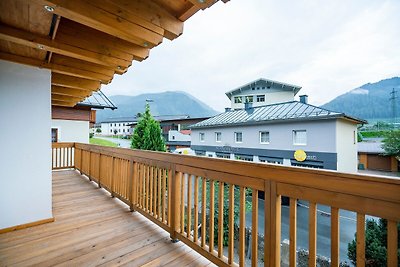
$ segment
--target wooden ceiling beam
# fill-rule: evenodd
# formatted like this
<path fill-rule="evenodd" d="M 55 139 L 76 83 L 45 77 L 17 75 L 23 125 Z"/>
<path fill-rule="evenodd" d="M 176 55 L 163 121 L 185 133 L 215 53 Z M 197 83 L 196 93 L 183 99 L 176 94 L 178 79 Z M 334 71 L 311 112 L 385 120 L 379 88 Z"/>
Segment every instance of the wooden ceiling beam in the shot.
<path fill-rule="evenodd" d="M 53 100 L 65 102 L 77 102 L 77 103 L 82 101 L 86 98 L 84 97 L 65 96 L 61 95 L 53 94 L 51 96 L 52 101 Z"/>
<path fill-rule="evenodd" d="M 85 70 L 77 69 L 73 67 L 70 67 L 53 63 L 48 63 L 44 61 L 37 59 L 30 58 L 13 54 L 5 53 L 0 51 L 0 59 L 1 59 L 18 63 L 31 66 L 48 69 L 52 70 L 53 73 L 57 73 L 64 74 L 71 76 L 93 80 L 103 82 L 101 83 L 108 84 L 112 79 L 112 75 L 111 77 L 106 75 Z"/>
<path fill-rule="evenodd" d="M 59 95 L 77 97 L 88 97 L 90 96 L 92 92 L 90 91 L 81 90 L 72 88 L 65 87 L 53 85 L 51 87 L 51 91 L 52 95 Z"/>
<path fill-rule="evenodd" d="M 54 13 L 61 16 L 106 33 L 128 41 L 143 47 L 153 48 L 162 42 L 163 36 L 159 34 L 142 27 L 123 18 L 117 14 L 113 14 L 103 10 L 86 1 L 76 0 L 31 0 L 44 6 L 46 5 L 54 8 Z"/>
<path fill-rule="evenodd" d="M 52 58 L 52 63 L 65 66 L 74 68 L 88 71 L 97 73 L 102 74 L 106 76 L 113 77 L 115 71 L 113 68 L 100 65 L 69 57 L 57 54 L 54 54 Z"/>
<path fill-rule="evenodd" d="M 124 60 L 111 57 L 101 54 L 89 51 L 76 47 L 62 43 L 26 31 L 21 30 L 8 26 L 4 24 L 0 24 L 0 39 L 42 50 L 64 55 L 102 65 L 109 66 L 125 68 L 129 67 L 132 62 Z"/>
<path fill-rule="evenodd" d="M 122 59 L 127 58 L 126 54 L 128 54 L 136 60 L 139 61 L 146 59 L 149 55 L 150 48 L 145 48 L 113 36 L 78 23 L 65 18 L 63 18 L 61 23 L 60 32 L 73 36 L 80 40 L 87 39 L 97 47 L 94 49 L 99 49 L 102 51 L 110 51 L 109 53 L 113 55 Z"/>
<path fill-rule="evenodd" d="M 171 40 L 172 40 L 180 36 L 183 32 L 183 22 L 179 20 L 163 8 L 152 1 L 144 0 L 112 0 L 94 1 L 92 0 L 91 3 L 104 10 L 118 15 L 127 20 L 137 24 L 143 27 L 156 32 Z"/>
<path fill-rule="evenodd" d="M 104 54 L 110 57 L 116 58 L 128 61 L 132 61 L 133 57 L 132 55 L 119 50 L 117 50 L 109 46 L 103 45 L 105 44 L 94 36 L 86 33 L 83 33 L 78 29 L 72 31 L 67 28 L 61 27 L 55 40 L 62 43 L 77 47 L 100 54 Z"/>
<path fill-rule="evenodd" d="M 52 85 L 54 85 L 66 87 L 79 89 L 89 91 L 96 91 L 100 89 L 100 82 L 87 79 L 79 78 L 61 74 L 56 73 L 52 73 L 51 82 Z"/>
<path fill-rule="evenodd" d="M 51 103 L 52 105 L 57 106 L 72 107 L 73 107 L 78 103 L 76 102 L 67 102 L 56 100 L 52 100 Z"/>

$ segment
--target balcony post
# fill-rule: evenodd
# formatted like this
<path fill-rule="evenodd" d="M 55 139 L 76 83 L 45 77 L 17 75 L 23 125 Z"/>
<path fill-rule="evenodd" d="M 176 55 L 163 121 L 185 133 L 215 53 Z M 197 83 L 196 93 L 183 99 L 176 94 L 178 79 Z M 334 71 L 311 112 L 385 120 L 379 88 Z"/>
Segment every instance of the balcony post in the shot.
<path fill-rule="evenodd" d="M 175 167 L 173 167 L 172 170 L 171 176 L 168 178 L 172 179 L 172 185 L 169 192 L 167 193 L 171 194 L 171 203 L 172 201 L 171 210 L 171 217 L 170 232 L 170 236 L 172 240 L 174 243 L 178 241 L 176 232 L 179 231 L 180 211 L 180 209 L 181 203 L 179 191 L 180 192 L 182 173 L 181 172 L 177 172 L 175 171 Z"/>
<path fill-rule="evenodd" d="M 265 197 L 265 233 L 264 262 L 264 266 L 276 267 L 280 265 L 280 246 L 281 224 L 281 196 L 277 194 L 277 187 L 276 182 L 272 181 L 265 181 L 264 187 Z"/>

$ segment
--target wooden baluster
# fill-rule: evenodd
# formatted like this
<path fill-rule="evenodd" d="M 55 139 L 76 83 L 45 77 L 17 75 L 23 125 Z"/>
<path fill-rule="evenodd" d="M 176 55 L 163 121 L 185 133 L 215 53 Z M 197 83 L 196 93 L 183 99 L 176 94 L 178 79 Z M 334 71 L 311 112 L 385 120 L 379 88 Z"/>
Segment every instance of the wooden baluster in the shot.
<path fill-rule="evenodd" d="M 180 199 L 181 195 L 180 193 L 181 189 L 181 185 L 182 173 L 180 172 L 175 173 L 175 172 L 174 168 L 168 175 L 169 179 L 167 180 L 171 180 L 172 185 L 173 186 L 168 188 L 169 190 L 170 199 L 172 203 L 172 210 L 167 211 L 170 214 L 171 218 L 170 222 L 171 226 L 170 234 L 173 242 L 177 241 L 177 234 L 175 234 L 179 231 L 180 213 L 179 208 L 180 210 L 180 202 L 184 200 Z M 172 178 L 172 176 L 174 173 L 176 177 Z"/>
<path fill-rule="evenodd" d="M 218 257 L 221 258 L 222 258 L 223 254 L 223 245 L 224 231 L 223 224 L 224 204 L 224 184 L 223 182 L 219 182 L 219 203 L 218 212 L 219 210 L 218 219 Z"/>
<path fill-rule="evenodd" d="M 129 167 L 130 167 L 128 179 L 128 190 L 129 190 L 128 194 L 128 198 L 130 206 L 130 210 L 131 212 L 134 211 L 134 191 L 133 187 L 134 183 L 134 176 L 135 172 L 134 167 L 135 169 L 135 164 L 133 161 L 129 161 Z"/>
<path fill-rule="evenodd" d="M 52 169 L 54 169 L 54 149 L 52 146 L 52 150 L 50 151 L 52 151 L 51 155 Z"/>
<path fill-rule="evenodd" d="M 161 219 L 161 212 L 162 214 L 161 207 L 162 196 L 161 193 L 161 188 L 163 176 L 163 169 L 159 168 L 158 171 L 158 187 L 157 185 L 158 191 L 158 196 L 157 201 L 158 199 L 157 208 L 157 217 L 160 221 Z"/>
<path fill-rule="evenodd" d="M 201 234 L 201 245 L 204 249 L 205 246 L 206 232 L 206 180 L 203 176 L 202 179 L 202 215 Z"/>
<path fill-rule="evenodd" d="M 111 166 L 111 170 L 110 183 L 111 197 L 113 198 L 115 197 L 114 192 L 114 163 L 115 159 L 116 158 L 112 157 Z"/>
<path fill-rule="evenodd" d="M 252 254 L 251 252 L 252 258 L 252 266 L 258 266 L 258 190 L 254 189 L 252 191 L 252 242 Z"/>
<path fill-rule="evenodd" d="M 139 204 L 140 202 L 140 207 L 143 211 L 144 207 L 144 174 L 145 176 L 144 165 L 142 164 L 140 164 L 139 182 L 139 195 L 140 199 Z"/>
<path fill-rule="evenodd" d="M 364 267 L 365 265 L 365 215 L 363 214 L 357 213 L 357 224 L 356 241 L 357 241 L 356 248 L 356 254 L 357 260 L 356 258 L 357 267 Z"/>
<path fill-rule="evenodd" d="M 146 165 L 146 188 L 145 190 L 146 204 L 145 208 L 148 213 L 149 211 L 149 202 L 150 198 L 149 200 L 150 186 L 150 166 L 148 165 Z"/>
<path fill-rule="evenodd" d="M 80 160 L 79 167 L 80 173 L 82 176 L 82 171 L 83 167 L 82 169 L 82 164 L 83 158 L 82 160 L 83 156 L 83 152 L 81 148 L 80 150 Z"/>
<path fill-rule="evenodd" d="M 58 148 L 55 148 L 55 166 L 57 169 L 58 165 Z"/>
<path fill-rule="evenodd" d="M 198 215 L 199 211 L 198 210 L 198 178 L 199 177 L 195 176 L 194 183 L 194 239 L 193 239 L 196 244 L 198 240 L 198 224 L 199 226 Z"/>
<path fill-rule="evenodd" d="M 59 167 L 65 167 L 66 164 L 65 159 L 65 148 L 61 147 L 63 148 L 59 148 L 61 149 L 61 156 L 62 160 L 61 161 L 61 166 Z"/>
<path fill-rule="evenodd" d="M 101 159 L 102 157 L 100 156 L 102 156 L 100 152 L 99 157 L 98 172 L 98 187 L 101 188 L 101 175 L 102 177 L 101 172 L 101 165 L 102 167 Z"/>
<path fill-rule="evenodd" d="M 387 262 L 388 266 L 398 266 L 398 259 L 397 255 L 398 249 L 398 234 L 397 223 L 396 221 L 388 220 L 387 223 Z"/>
<path fill-rule="evenodd" d="M 296 247 L 297 239 L 296 241 L 297 235 L 297 199 L 291 198 L 290 199 L 290 214 L 289 216 L 290 220 L 290 224 L 289 253 L 289 266 L 291 267 L 295 267 L 296 265 Z"/>
<path fill-rule="evenodd" d="M 66 149 L 67 158 L 66 156 L 66 166 L 64 167 L 69 167 L 70 165 L 69 161 L 70 163 L 69 158 L 69 152 L 70 148 L 68 146 Z"/>
<path fill-rule="evenodd" d="M 153 198 L 154 198 L 153 194 L 153 190 L 154 174 L 154 167 L 152 166 L 148 167 L 150 168 L 149 187 L 150 192 L 149 197 L 149 213 L 151 214 L 153 211 Z"/>
<path fill-rule="evenodd" d="M 179 203 L 181 204 L 180 211 L 181 212 L 180 219 L 180 232 L 183 236 L 185 228 L 185 226 L 184 219 L 185 221 L 185 210 L 184 191 L 186 174 L 182 174 L 180 178 L 181 180 L 180 195 L 181 202 Z"/>
<path fill-rule="evenodd" d="M 162 222 L 165 223 L 166 219 L 165 209 L 166 207 L 166 195 L 167 191 L 166 184 L 167 177 L 166 179 L 167 174 L 167 170 L 165 169 L 163 170 L 162 183 L 162 192 L 161 190 L 162 198 L 162 209 L 161 207 L 162 213 Z M 170 178 L 169 180 L 171 180 Z"/>
<path fill-rule="evenodd" d="M 213 180 L 211 180 L 209 181 L 210 185 L 210 204 L 209 213 L 210 218 L 209 225 L 209 252 L 212 252 L 214 249 L 214 208 L 215 190 L 215 185 Z"/>
<path fill-rule="evenodd" d="M 134 162 L 133 165 L 134 168 L 132 180 L 133 188 L 132 187 L 133 192 L 133 196 L 132 197 L 133 201 L 133 205 L 135 208 L 138 204 L 138 163 L 136 162 Z"/>
<path fill-rule="evenodd" d="M 191 204 L 192 182 L 192 177 L 193 176 L 189 175 L 186 177 L 188 178 L 187 183 L 187 230 L 187 235 L 188 239 L 190 237 L 191 229 L 191 219 L 192 214 L 191 209 Z"/>
<path fill-rule="evenodd" d="M 309 267 L 316 267 L 316 255 L 317 235 L 317 214 L 316 212 L 317 208 L 317 204 L 310 201 L 309 206 Z"/>
<path fill-rule="evenodd" d="M 229 238 L 228 245 L 228 263 L 232 265 L 234 258 L 234 204 L 235 206 L 234 199 L 234 191 L 235 187 L 232 183 L 229 186 L 229 235 L 228 240 Z"/>
<path fill-rule="evenodd" d="M 240 225 L 239 226 L 239 266 L 244 266 L 245 264 L 245 200 L 245 191 L 246 189 L 242 186 L 240 186 L 240 198 L 239 202 L 240 206 L 239 221 Z"/>
<path fill-rule="evenodd" d="M 340 259 L 339 258 L 339 247 L 340 243 L 339 232 L 340 234 L 339 225 L 339 209 L 335 207 L 331 207 L 331 266 L 334 266 L 338 267 Z"/>
<path fill-rule="evenodd" d="M 154 172 L 154 176 L 153 187 L 154 185 L 153 192 L 153 215 L 156 219 L 157 217 L 157 211 L 158 193 L 157 189 L 158 181 L 158 172 L 159 168 L 155 167 Z"/>
<path fill-rule="evenodd" d="M 264 189 L 266 202 L 265 205 L 265 235 L 269 234 L 269 239 L 265 242 L 264 257 L 264 266 L 280 266 L 280 258 L 281 216 L 281 196 L 277 194 L 277 186 L 276 182 L 272 181 L 265 181 Z"/>
<path fill-rule="evenodd" d="M 168 202 L 168 214 L 167 212 L 168 220 L 168 225 L 171 226 L 172 214 L 172 205 L 173 207 L 172 198 L 172 189 L 171 191 L 172 186 L 172 182 L 175 177 L 175 170 L 171 169 L 170 169 L 167 174 L 168 176 L 168 190 L 167 194 Z M 177 194 L 178 194 L 179 191 L 173 191 Z"/>
<path fill-rule="evenodd" d="M 90 181 L 92 181 L 91 176 L 91 151 L 89 151 L 89 157 L 88 172 L 88 177 Z"/>

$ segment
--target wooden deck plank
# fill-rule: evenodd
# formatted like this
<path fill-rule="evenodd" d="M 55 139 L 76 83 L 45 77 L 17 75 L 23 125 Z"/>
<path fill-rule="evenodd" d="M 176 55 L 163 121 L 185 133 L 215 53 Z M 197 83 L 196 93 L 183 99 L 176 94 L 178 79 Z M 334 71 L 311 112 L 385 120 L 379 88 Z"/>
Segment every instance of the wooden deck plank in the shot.
<path fill-rule="evenodd" d="M 211 264 L 208 260 L 202 257 L 198 253 L 186 246 L 183 242 L 171 243 L 168 233 L 138 213 L 129 213 L 129 207 L 115 198 L 111 198 L 109 193 L 97 187 L 98 186 L 74 170 L 53 172 L 53 214 L 56 222 L 7 233 L 0 235 L 0 265 L 27 266 L 76 266 L 121 265 L 138 266 L 146 264 L 150 266 L 163 266 L 169 264 L 187 264 L 195 266 L 203 266 Z"/>

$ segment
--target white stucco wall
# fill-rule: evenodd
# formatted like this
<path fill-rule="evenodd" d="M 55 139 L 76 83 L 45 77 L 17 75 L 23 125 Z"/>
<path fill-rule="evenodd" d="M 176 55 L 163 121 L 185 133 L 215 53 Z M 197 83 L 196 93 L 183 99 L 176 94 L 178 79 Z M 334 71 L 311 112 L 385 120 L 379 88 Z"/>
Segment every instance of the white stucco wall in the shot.
<path fill-rule="evenodd" d="M 320 120 L 318 121 L 312 121 L 294 122 L 270 124 L 251 125 L 245 126 L 221 127 L 198 129 L 192 129 L 191 138 L 191 145 L 206 146 L 228 146 L 244 148 L 266 149 L 285 150 L 293 150 L 302 149 L 307 151 L 336 153 L 335 133 L 336 125 L 335 120 Z M 293 130 L 307 130 L 307 145 L 293 145 Z M 270 144 L 260 144 L 259 135 L 259 131 L 268 131 L 270 136 Z M 236 143 L 234 139 L 234 132 L 242 132 L 242 143 Z M 222 132 L 222 141 L 216 143 L 215 136 L 215 132 Z M 199 137 L 200 132 L 204 133 L 204 142 L 200 142 Z"/>
<path fill-rule="evenodd" d="M 59 120 L 53 119 L 51 123 L 51 128 L 57 128 L 58 130 L 58 142 L 72 142 L 89 143 L 89 122 L 87 121 L 65 120 Z"/>
<path fill-rule="evenodd" d="M 357 124 L 353 123 L 343 120 L 337 120 L 336 125 L 336 133 L 337 155 L 337 169 L 339 172 L 356 173 L 357 171 L 357 162 L 358 164 L 357 155 L 357 135 L 356 137 L 357 129 Z"/>
<path fill-rule="evenodd" d="M 0 138 L 0 229 L 51 218 L 52 214 L 52 188 L 51 165 L 51 134 L 50 130 L 51 120 L 51 102 L 50 71 L 8 62 L 0 60 L 0 115 L 2 119 Z"/>

